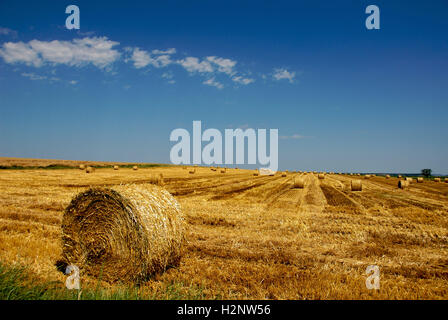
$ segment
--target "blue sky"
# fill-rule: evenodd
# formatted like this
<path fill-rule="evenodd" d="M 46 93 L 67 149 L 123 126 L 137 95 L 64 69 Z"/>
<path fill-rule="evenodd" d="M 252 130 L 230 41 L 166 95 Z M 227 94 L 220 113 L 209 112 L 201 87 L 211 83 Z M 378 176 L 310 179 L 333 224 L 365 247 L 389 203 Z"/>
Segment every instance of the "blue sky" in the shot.
<path fill-rule="evenodd" d="M 192 131 L 192 120 L 201 120 L 204 128 L 275 128 L 279 128 L 279 169 L 379 172 L 416 172 L 425 167 L 439 173 L 448 173 L 447 127 L 448 109 L 448 25 L 446 1 L 355 1 L 129 1 L 123 2 L 93 1 L 0 1 L 0 156 L 116 161 L 169 162 L 169 153 L 173 143 L 169 141 L 170 132 L 178 127 Z M 380 7 L 381 30 L 365 29 L 365 9 L 370 3 Z M 81 14 L 81 30 L 67 30 L 65 9 L 68 4 L 78 4 Z"/>

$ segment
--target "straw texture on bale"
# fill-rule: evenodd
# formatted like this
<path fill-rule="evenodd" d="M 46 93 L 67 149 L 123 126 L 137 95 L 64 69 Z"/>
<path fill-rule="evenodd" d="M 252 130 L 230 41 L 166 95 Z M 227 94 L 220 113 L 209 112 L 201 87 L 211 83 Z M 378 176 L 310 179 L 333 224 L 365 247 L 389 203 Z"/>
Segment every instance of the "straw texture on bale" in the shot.
<path fill-rule="evenodd" d="M 404 189 L 409 186 L 409 181 L 405 180 L 399 180 L 398 184 L 398 188 L 403 189 Z"/>
<path fill-rule="evenodd" d="M 424 178 L 422 177 L 418 177 L 417 180 L 418 183 L 423 183 L 424 182 Z"/>
<path fill-rule="evenodd" d="M 303 178 L 301 177 L 295 177 L 294 180 L 294 188 L 304 188 L 305 183 Z"/>
<path fill-rule="evenodd" d="M 115 170 L 119 170 L 119 166 L 116 165 L 112 168 Z"/>
<path fill-rule="evenodd" d="M 113 189 L 93 188 L 77 195 L 71 202 L 64 212 L 62 223 L 62 262 L 78 266 L 82 272 L 102 279 L 109 282 L 119 281 L 136 283 L 148 279 L 151 275 L 162 272 L 169 267 L 173 267 L 179 264 L 184 236 L 185 220 L 178 202 L 163 188 L 152 185 L 119 185 Z"/>
<path fill-rule="evenodd" d="M 352 180 L 351 183 L 351 190 L 354 191 L 362 191 L 362 181 L 360 180 Z"/>
<path fill-rule="evenodd" d="M 79 167 L 80 170 L 84 170 L 85 169 L 85 165 L 84 164 L 80 164 Z"/>
<path fill-rule="evenodd" d="M 318 179 L 324 179 L 325 175 L 324 177 L 324 174 L 318 174 Z"/>

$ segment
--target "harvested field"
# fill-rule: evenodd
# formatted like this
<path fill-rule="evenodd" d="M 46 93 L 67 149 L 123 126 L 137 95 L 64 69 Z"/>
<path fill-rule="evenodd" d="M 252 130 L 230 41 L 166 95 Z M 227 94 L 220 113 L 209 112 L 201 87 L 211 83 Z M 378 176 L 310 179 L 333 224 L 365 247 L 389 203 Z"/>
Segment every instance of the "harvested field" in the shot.
<path fill-rule="evenodd" d="M 61 225 L 64 211 L 74 196 L 92 187 L 113 189 L 123 184 L 148 185 L 152 178 L 163 174 L 164 186 L 177 200 L 185 217 L 185 246 L 179 266 L 171 268 L 141 284 L 141 289 L 151 294 L 172 283 L 179 283 L 183 289 L 201 288 L 202 298 L 245 299 L 448 299 L 448 184 L 426 180 L 422 183 L 414 183 L 404 190 L 397 188 L 399 178 L 379 176 L 362 179 L 362 191 L 351 192 L 352 176 L 327 174 L 323 180 L 312 174 L 296 174 L 268 176 L 254 176 L 254 170 L 227 170 L 227 174 L 220 174 L 207 167 L 194 167 L 194 174 L 189 174 L 193 167 L 162 167 L 148 168 L 139 165 L 138 171 L 128 167 L 112 168 L 97 168 L 93 174 L 86 174 L 75 161 L 72 169 L 48 170 L 44 169 L 0 170 L 0 260 L 7 264 L 19 263 L 30 267 L 37 281 L 55 281 L 63 287 L 66 277 L 56 269 L 55 264 L 62 254 L 61 237 Z M 379 265 L 381 273 L 381 289 L 376 292 L 365 288 L 365 270 L 368 265 Z M 85 285 L 98 283 L 97 278 L 85 275 L 81 278 Z M 303 180 L 303 188 L 293 188 L 296 176 Z M 114 287 L 113 283 L 102 283 L 103 286 Z"/>

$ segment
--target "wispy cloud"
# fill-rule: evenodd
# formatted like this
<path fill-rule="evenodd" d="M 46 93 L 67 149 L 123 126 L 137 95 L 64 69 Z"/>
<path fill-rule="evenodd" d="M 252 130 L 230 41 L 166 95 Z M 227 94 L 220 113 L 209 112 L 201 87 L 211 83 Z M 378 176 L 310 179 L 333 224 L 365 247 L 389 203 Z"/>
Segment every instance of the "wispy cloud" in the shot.
<path fill-rule="evenodd" d="M 286 136 L 279 136 L 280 139 L 285 139 L 283 140 L 290 139 L 296 140 L 305 138 L 307 137 L 299 134 L 292 134 L 294 135 Z"/>
<path fill-rule="evenodd" d="M 290 83 L 293 83 L 296 76 L 296 72 L 290 71 L 284 68 L 276 68 L 275 70 L 274 68 L 273 78 L 278 81 L 281 80 L 285 79 L 289 80 Z"/>
<path fill-rule="evenodd" d="M 224 87 L 224 85 L 219 82 L 215 80 L 215 77 L 211 77 L 213 78 L 210 78 L 203 82 L 203 84 L 211 86 L 213 86 L 219 89 L 223 89 Z"/>
<path fill-rule="evenodd" d="M 254 82 L 256 80 L 249 78 L 245 78 L 241 76 L 236 76 L 232 78 L 233 81 L 240 84 L 245 85 L 247 85 Z"/>
<path fill-rule="evenodd" d="M 21 42 L 8 42 L 4 43 L 0 50 L 0 56 L 9 64 L 22 63 L 36 67 L 40 67 L 45 64 L 49 64 L 56 65 L 60 64 L 79 67 L 84 65 L 91 64 L 101 69 L 108 67 L 120 57 L 120 53 L 112 48 L 120 43 L 109 40 L 105 37 L 96 37 L 92 38 L 75 39 L 71 41 L 61 41 L 57 40 L 49 41 L 32 40 L 27 43 Z"/>
<path fill-rule="evenodd" d="M 204 73 L 210 73 L 214 71 L 214 70 L 210 62 L 206 60 L 200 61 L 198 58 L 194 57 L 187 57 L 183 59 L 176 61 L 189 72 L 192 73 L 197 73 L 195 72 Z"/>
<path fill-rule="evenodd" d="M 0 35 L 10 36 L 14 38 L 16 38 L 18 34 L 18 32 L 14 30 L 8 28 L 2 27 L 0 27 Z"/>
<path fill-rule="evenodd" d="M 30 79 L 31 80 L 43 80 L 47 79 L 47 76 L 44 76 L 38 75 L 34 73 L 21 73 L 21 75 Z"/>
<path fill-rule="evenodd" d="M 138 69 L 150 66 L 158 68 L 164 67 L 172 63 L 170 55 L 175 53 L 177 51 L 173 48 L 164 51 L 162 50 L 153 50 L 152 54 L 149 52 L 136 47 L 135 48 L 125 47 L 126 52 L 131 53 L 130 57 L 126 58 L 125 62 L 132 61 L 134 66 L 134 67 Z"/>

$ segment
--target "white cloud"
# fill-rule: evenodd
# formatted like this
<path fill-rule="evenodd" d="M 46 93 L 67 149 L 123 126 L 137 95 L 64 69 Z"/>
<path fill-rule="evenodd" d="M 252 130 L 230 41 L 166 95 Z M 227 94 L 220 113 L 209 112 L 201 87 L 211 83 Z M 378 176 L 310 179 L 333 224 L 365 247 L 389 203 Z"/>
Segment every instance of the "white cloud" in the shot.
<path fill-rule="evenodd" d="M 184 59 L 176 61 L 189 72 L 193 72 L 206 73 L 213 72 L 214 70 L 210 62 L 204 60 L 200 62 L 199 63 L 199 59 L 195 57 L 187 57 Z"/>
<path fill-rule="evenodd" d="M 232 78 L 233 81 L 238 83 L 240 84 L 247 85 L 254 82 L 256 80 L 249 78 L 245 78 L 241 76 L 236 76 Z"/>
<path fill-rule="evenodd" d="M 224 87 L 220 82 L 216 81 L 214 77 L 213 77 L 203 82 L 203 84 L 216 87 L 216 88 L 220 89 L 224 88 Z"/>
<path fill-rule="evenodd" d="M 27 43 L 19 42 L 14 43 L 10 42 L 4 43 L 0 51 L 0 56 L 8 63 L 22 63 L 39 67 L 47 63 L 55 65 L 62 64 L 79 67 L 90 64 L 102 69 L 107 68 L 120 57 L 120 53 L 112 48 L 120 43 L 109 40 L 105 37 L 96 37 L 92 38 L 75 39 L 71 41 L 61 41 L 57 40 L 49 41 L 32 40 Z"/>
<path fill-rule="evenodd" d="M 290 83 L 293 83 L 296 73 L 295 72 L 291 72 L 283 68 L 276 68 L 278 69 L 274 69 L 273 78 L 278 81 L 279 80 L 285 79 L 289 80 Z"/>
<path fill-rule="evenodd" d="M 165 54 L 159 55 L 153 58 L 150 53 L 144 50 L 137 48 L 126 48 L 126 50 L 132 52 L 132 56 L 128 59 L 126 61 L 130 60 L 134 62 L 134 67 L 138 69 L 143 68 L 149 65 L 159 68 L 164 67 L 172 63 L 172 61 L 169 54 Z M 153 50 L 159 53 L 173 52 L 174 48 L 172 49 L 168 49 L 167 51 Z"/>
<path fill-rule="evenodd" d="M 68 82 L 71 83 L 69 84 L 75 85 L 79 82 L 76 80 L 72 80 Z"/>
<path fill-rule="evenodd" d="M 233 75 L 235 72 L 233 69 L 235 66 L 237 62 L 230 59 L 223 58 L 212 56 L 210 56 L 206 58 L 207 60 L 213 63 L 218 66 L 218 71 L 221 72 L 225 73 L 229 75 Z"/>
<path fill-rule="evenodd" d="M 0 35 L 4 35 L 8 36 L 17 37 L 17 31 L 7 28 L 3 27 L 0 27 Z"/>

